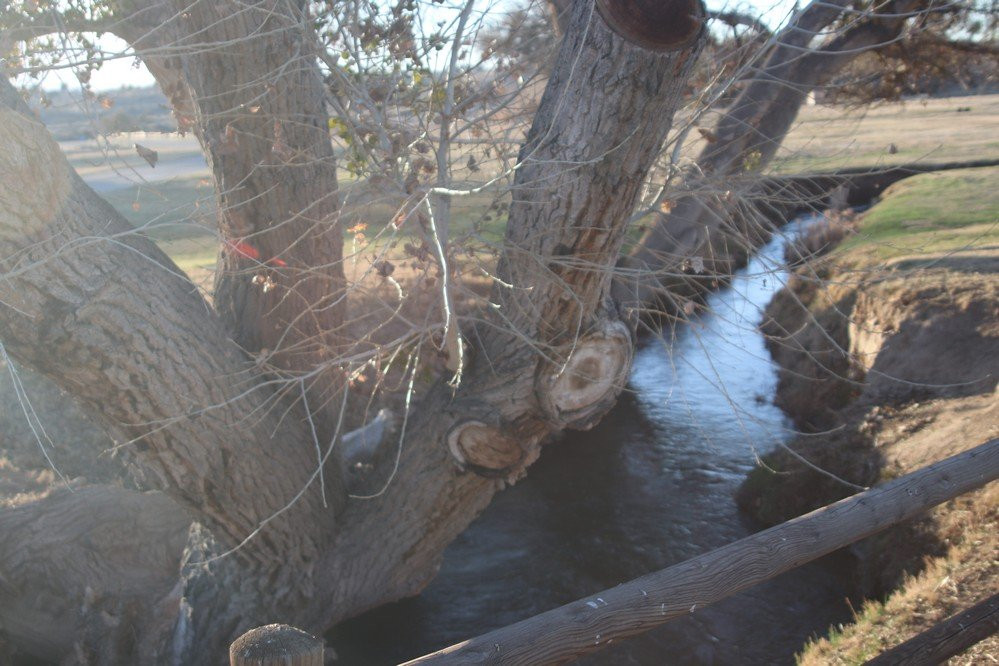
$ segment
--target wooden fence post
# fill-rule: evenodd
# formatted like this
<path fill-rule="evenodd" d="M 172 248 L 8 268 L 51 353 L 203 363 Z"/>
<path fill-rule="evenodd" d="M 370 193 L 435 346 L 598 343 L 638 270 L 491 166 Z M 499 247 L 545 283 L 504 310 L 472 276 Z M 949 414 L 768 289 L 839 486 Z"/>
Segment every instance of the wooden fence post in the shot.
<path fill-rule="evenodd" d="M 238 638 L 231 644 L 229 652 L 230 666 L 324 666 L 324 641 L 289 625 L 272 624 L 250 630 Z"/>

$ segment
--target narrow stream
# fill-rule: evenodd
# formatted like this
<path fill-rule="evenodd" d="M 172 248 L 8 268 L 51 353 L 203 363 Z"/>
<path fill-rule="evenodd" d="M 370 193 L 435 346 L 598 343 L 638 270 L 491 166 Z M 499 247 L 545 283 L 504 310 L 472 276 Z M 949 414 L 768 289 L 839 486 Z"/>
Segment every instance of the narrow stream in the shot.
<path fill-rule="evenodd" d="M 448 549 L 438 578 L 418 597 L 387 606 L 339 626 L 329 637 L 343 664 L 395 664 L 513 622 L 692 557 L 750 534 L 755 528 L 736 509 L 733 493 L 754 463 L 754 452 L 762 453 L 789 436 L 789 423 L 772 402 L 776 373 L 756 326 L 765 306 L 786 276 L 780 267 L 784 239 L 776 236 L 731 283 L 711 297 L 707 314 L 680 329 L 672 341 L 650 340 L 637 353 L 628 391 L 617 406 L 592 432 L 570 433 L 547 449 L 523 481 L 499 494 L 485 512 Z M 582 661 L 591 664 L 788 664 L 810 636 L 823 633 L 831 624 L 848 620 L 849 565 L 842 556 L 831 556 L 689 616 L 606 649 Z"/>

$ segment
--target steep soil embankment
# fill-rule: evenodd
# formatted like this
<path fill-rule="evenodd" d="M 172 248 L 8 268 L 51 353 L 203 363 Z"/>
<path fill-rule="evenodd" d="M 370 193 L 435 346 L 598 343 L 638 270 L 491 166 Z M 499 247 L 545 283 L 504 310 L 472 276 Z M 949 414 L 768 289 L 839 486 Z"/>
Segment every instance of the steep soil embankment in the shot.
<path fill-rule="evenodd" d="M 776 401 L 804 432 L 789 447 L 824 472 L 811 469 L 783 450 L 771 453 L 740 489 L 739 504 L 766 523 L 780 522 L 858 491 L 846 483 L 869 487 L 999 436 L 999 195 L 979 188 L 980 195 L 963 202 L 940 196 L 942 192 L 989 181 L 996 174 L 965 172 L 952 182 L 924 176 L 900 183 L 859 224 L 859 233 L 831 255 L 806 263 L 768 308 L 762 327 L 780 371 Z M 858 615 L 857 622 L 806 648 L 802 663 L 858 663 L 997 592 L 999 582 L 999 484 L 995 483 L 934 510 L 923 518 L 864 541 L 854 548 L 860 569 L 857 593 L 870 597 L 893 591 L 884 603 L 870 601 Z M 999 640 L 995 636 L 951 663 L 975 663 L 976 658 L 999 650 Z M 980 209 L 957 224 L 952 219 L 972 204 Z M 914 204 L 940 198 L 929 210 Z"/>

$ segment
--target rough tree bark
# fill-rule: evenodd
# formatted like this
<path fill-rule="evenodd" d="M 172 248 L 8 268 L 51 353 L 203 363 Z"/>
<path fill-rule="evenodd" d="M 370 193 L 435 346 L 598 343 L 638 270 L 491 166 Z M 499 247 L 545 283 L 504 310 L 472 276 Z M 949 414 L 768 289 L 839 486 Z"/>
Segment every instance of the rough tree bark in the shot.
<path fill-rule="evenodd" d="M 335 160 L 329 135 L 323 83 L 306 27 L 309 17 L 302 3 L 285 0 L 260 0 L 250 3 L 173 0 L 110 0 L 111 15 L 100 20 L 58 16 L 55 11 L 44 11 L 15 25 L 4 37 L 13 42 L 64 30 L 107 32 L 126 40 L 143 61 L 170 102 L 179 130 L 196 134 L 211 169 L 218 201 L 219 256 L 213 304 L 236 342 L 281 376 L 306 376 L 311 405 L 324 426 L 329 420 L 329 403 L 341 387 L 342 379 L 329 362 L 346 343 L 341 334 L 346 308 Z"/>
<path fill-rule="evenodd" d="M 325 104 L 325 89 L 304 24 L 308 19 L 300 5 L 286 0 L 244 3 L 175 1 L 183 36 L 174 44 L 196 109 L 197 132 L 212 170 L 220 207 L 219 225 L 223 243 L 213 304 L 239 345 L 252 352 L 268 351 L 277 366 L 296 372 L 311 372 L 337 354 L 344 315 L 343 233 L 339 223 L 336 169 Z M 265 273 L 275 287 L 264 290 L 250 278 Z"/>
<path fill-rule="evenodd" d="M 221 322 L 182 273 L 153 243 L 136 235 L 126 221 L 81 181 L 42 126 L 32 118 L 15 90 L 5 80 L 0 83 L 0 142 L 6 147 L 0 159 L 0 269 L 6 278 L 0 286 L 0 339 L 12 357 L 52 379 L 104 422 L 135 471 L 136 480 L 146 487 L 163 489 L 226 547 L 234 547 L 305 489 L 316 466 L 315 453 L 305 423 L 296 419 L 281 420 L 281 410 L 272 409 L 274 396 L 255 367 L 229 338 Z M 268 524 L 266 532 L 223 562 L 228 584 L 258 598 L 259 607 L 266 614 L 297 605 L 318 553 L 332 536 L 333 516 L 314 488 Z M 103 518 L 81 496 L 78 511 L 85 524 Z M 344 495 L 336 477 L 329 480 L 327 492 L 334 497 Z"/>
<path fill-rule="evenodd" d="M 330 364 L 346 343 L 341 330 L 346 317 L 345 282 L 342 257 L 343 235 L 338 216 L 336 165 L 328 128 L 324 86 L 306 24 L 310 20 L 303 3 L 277 0 L 247 3 L 176 0 L 120 0 L 115 31 L 133 44 L 171 99 L 180 127 L 191 129 L 198 138 L 212 172 L 218 203 L 218 224 L 221 241 L 213 304 L 236 343 L 282 375 L 307 376 L 311 406 L 315 409 L 322 440 L 332 434 L 326 429 L 343 379 Z"/>
<path fill-rule="evenodd" d="M 314 442 L 302 418 L 283 418 L 270 380 L 251 359 L 231 335 L 255 327 L 276 310 L 256 305 L 223 306 L 219 317 L 156 246 L 130 232 L 127 223 L 81 181 L 8 83 L 0 83 L 0 274 L 0 338 L 13 358 L 53 379 L 96 415 L 115 434 L 144 487 L 160 489 L 181 507 L 170 513 L 162 496 L 130 493 L 127 501 L 168 513 L 167 537 L 147 531 L 143 523 L 103 533 L 96 550 L 124 558 L 134 575 L 114 584 L 88 559 L 69 570 L 17 568 L 24 584 L 12 593 L 28 596 L 39 570 L 68 592 L 49 616 L 36 622 L 64 638 L 55 649 L 78 649 L 93 661 L 207 663 L 222 660 L 226 643 L 250 625 L 282 621 L 315 632 L 367 608 L 420 591 L 437 570 L 445 546 L 470 522 L 504 483 L 522 476 L 546 438 L 566 427 L 588 427 L 607 410 L 620 390 L 631 359 L 631 333 L 608 303 L 609 277 L 642 182 L 656 158 L 699 48 L 704 12 L 699 0 L 658 3 L 602 0 L 573 7 L 562 49 L 524 149 L 499 272 L 494 317 L 467 338 L 478 346 L 457 390 L 442 381 L 414 411 L 400 448 L 397 469 L 381 494 L 344 503 L 338 476 L 326 475 L 327 508 L 317 485 Z M 251 242 L 260 254 L 257 264 L 234 258 L 234 269 L 273 270 L 279 258 L 290 268 L 338 265 L 339 237 L 328 227 L 331 193 L 319 185 L 300 191 L 293 184 L 314 177 L 331 184 L 324 147 L 295 145 L 284 123 L 302 125 L 303 137 L 315 136 L 320 120 L 300 116 L 315 82 L 315 60 L 303 53 L 290 71 L 243 72 L 234 81 L 243 92 L 288 74 L 306 91 L 287 120 L 265 84 L 260 111 L 253 111 L 241 96 L 210 108 L 212 83 L 193 69 L 203 65 L 224 70 L 256 64 L 187 42 L 195 51 L 181 68 L 207 149 L 224 144 L 211 162 L 230 214 L 242 212 L 247 182 L 264 194 L 269 177 L 293 181 L 269 216 L 223 219 L 224 241 Z M 0 513 L 0 543 L 7 543 L 58 501 L 62 519 L 84 529 L 101 524 L 112 489 L 95 489 L 19 507 L 17 517 Z M 245 3 L 242 19 L 209 18 L 217 3 L 196 3 L 190 19 L 210 30 L 261 28 L 244 41 L 284 39 L 295 33 L 294 13 L 262 19 L 253 12 L 261 5 L 277 10 L 289 3 Z M 170 553 L 188 516 L 205 527 L 192 530 L 184 553 Z M 114 621 L 135 627 L 134 632 L 100 632 L 111 602 Z M 237 159 L 223 146 L 233 135 L 252 158 Z M 286 238 L 272 216 L 284 215 L 302 237 Z M 25 536 L 19 553 L 38 554 L 41 543 Z M 61 543 L 60 557 L 73 558 L 77 543 Z M 249 117 L 265 111 L 277 114 L 261 124 Z M 11 563 L 0 559 L 0 580 L 7 580 Z M 323 327 L 302 334 L 306 340 L 323 338 Z M 10 635 L 19 644 L 31 649 L 31 636 Z M 307 316 L 316 302 L 296 300 Z M 238 184 L 227 180 L 233 172 L 246 174 Z M 314 241 L 330 255 L 313 256 Z M 181 565 L 172 586 L 168 570 Z M 279 208 L 300 195 L 291 211 Z M 221 553 L 208 567 L 198 563 Z"/>
<path fill-rule="evenodd" d="M 57 490 L 43 500 L 0 512 L 0 598 L 0 626 L 25 653 L 55 663 L 69 656 L 81 663 L 112 662 L 122 654 L 136 654 L 131 646 L 156 643 L 171 632 L 179 613 L 183 589 L 178 580 L 178 561 L 186 541 L 190 517 L 161 493 L 141 493 L 114 487 L 90 486 Z M 151 651 L 141 655 L 144 663 L 163 663 L 163 655 Z"/>

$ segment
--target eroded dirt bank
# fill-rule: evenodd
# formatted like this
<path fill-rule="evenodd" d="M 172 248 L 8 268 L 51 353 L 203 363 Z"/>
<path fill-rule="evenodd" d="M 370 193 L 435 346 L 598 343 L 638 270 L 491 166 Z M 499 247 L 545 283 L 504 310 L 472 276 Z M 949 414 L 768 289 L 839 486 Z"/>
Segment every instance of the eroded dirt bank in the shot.
<path fill-rule="evenodd" d="M 781 368 L 776 400 L 804 433 L 790 444 L 795 452 L 823 471 L 815 471 L 784 450 L 772 453 L 748 478 L 738 493 L 739 504 L 765 523 L 778 523 L 858 491 L 850 485 L 870 486 L 999 437 L 999 245 L 995 241 L 997 222 L 987 205 L 968 225 L 948 226 L 949 239 L 927 233 L 937 224 L 931 216 L 910 219 L 886 236 L 882 211 L 860 221 L 858 236 L 846 242 L 844 249 L 806 263 L 768 308 L 763 326 L 771 353 Z M 992 595 L 999 587 L 999 484 L 995 483 L 943 506 L 919 520 L 864 541 L 853 549 L 860 565 L 859 593 L 874 600 L 858 611 L 857 622 L 808 647 L 801 657 L 802 664 L 859 663 Z M 993 637 L 950 663 L 969 664 L 999 652 L 999 639 Z"/>

